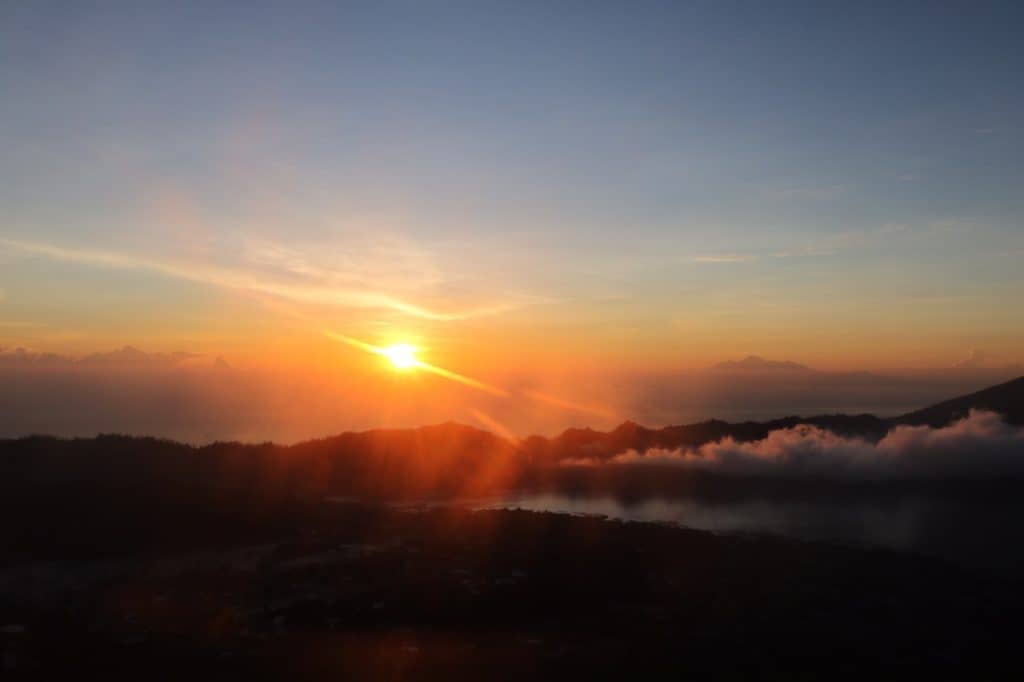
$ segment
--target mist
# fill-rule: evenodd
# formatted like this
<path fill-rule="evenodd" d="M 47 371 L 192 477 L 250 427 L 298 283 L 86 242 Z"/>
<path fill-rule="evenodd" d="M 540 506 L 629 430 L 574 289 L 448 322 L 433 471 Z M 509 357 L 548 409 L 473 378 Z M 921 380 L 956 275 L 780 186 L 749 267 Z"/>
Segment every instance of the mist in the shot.
<path fill-rule="evenodd" d="M 1024 429 L 1005 424 L 999 414 L 973 409 L 966 418 L 942 428 L 901 425 L 895 427 L 876 443 L 864 439 L 844 437 L 813 425 L 799 425 L 793 428 L 774 430 L 765 439 L 752 442 L 739 442 L 731 437 L 696 448 L 670 450 L 654 449 L 641 453 L 631 449 L 610 459 L 613 464 L 670 465 L 717 473 L 741 475 L 867 479 L 1018 476 L 1024 473 Z M 575 464 L 594 464 L 589 459 Z"/>

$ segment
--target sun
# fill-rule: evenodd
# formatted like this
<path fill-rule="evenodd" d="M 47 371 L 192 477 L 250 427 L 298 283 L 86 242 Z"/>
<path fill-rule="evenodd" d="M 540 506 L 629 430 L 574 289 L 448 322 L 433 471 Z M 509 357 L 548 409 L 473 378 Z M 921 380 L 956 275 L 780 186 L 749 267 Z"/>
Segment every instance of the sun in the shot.
<path fill-rule="evenodd" d="M 381 354 L 388 359 L 394 368 L 398 370 L 406 370 L 420 365 L 420 361 L 416 357 L 417 347 L 407 344 L 395 344 L 381 349 Z"/>

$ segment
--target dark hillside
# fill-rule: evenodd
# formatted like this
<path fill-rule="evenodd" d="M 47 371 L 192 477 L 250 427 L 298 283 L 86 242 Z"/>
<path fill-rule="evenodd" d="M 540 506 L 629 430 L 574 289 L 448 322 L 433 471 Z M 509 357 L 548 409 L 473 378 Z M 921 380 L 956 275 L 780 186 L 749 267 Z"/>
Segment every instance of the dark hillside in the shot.
<path fill-rule="evenodd" d="M 1001 414 L 1007 423 L 1018 425 L 1024 424 L 1024 377 L 1019 377 L 1014 380 L 967 395 L 942 402 L 895 418 L 893 422 L 898 424 L 925 425 L 936 427 L 944 426 L 967 415 L 971 409 L 983 409 Z"/>

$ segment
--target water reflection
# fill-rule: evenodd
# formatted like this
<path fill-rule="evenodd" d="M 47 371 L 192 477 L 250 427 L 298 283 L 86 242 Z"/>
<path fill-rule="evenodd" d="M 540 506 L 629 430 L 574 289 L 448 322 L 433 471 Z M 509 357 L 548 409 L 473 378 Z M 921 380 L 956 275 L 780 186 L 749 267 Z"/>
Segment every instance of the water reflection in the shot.
<path fill-rule="evenodd" d="M 966 500 L 940 496 L 910 495 L 906 496 L 800 500 L 765 498 L 711 500 L 694 497 L 656 497 L 626 501 L 610 496 L 571 495 L 555 493 L 520 494 L 482 505 L 478 508 L 518 508 L 527 510 L 600 515 L 622 520 L 672 522 L 696 529 L 722 533 L 769 533 L 807 541 L 820 541 L 920 553 L 943 558 L 968 568 L 1017 575 L 1024 566 L 1024 501 L 1013 499 Z"/>

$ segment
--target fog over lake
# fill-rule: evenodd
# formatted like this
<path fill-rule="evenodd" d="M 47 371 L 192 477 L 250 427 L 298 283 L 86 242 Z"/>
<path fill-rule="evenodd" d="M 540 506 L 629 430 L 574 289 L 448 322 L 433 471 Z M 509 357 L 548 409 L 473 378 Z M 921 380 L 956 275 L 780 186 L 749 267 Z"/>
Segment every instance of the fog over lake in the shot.
<path fill-rule="evenodd" d="M 695 496 L 655 497 L 626 501 L 615 497 L 544 493 L 520 495 L 478 505 L 482 509 L 504 508 L 604 516 L 627 521 L 666 522 L 718 533 L 767 533 L 798 539 L 912 552 L 943 558 L 968 569 L 1012 575 L 1024 565 L 1024 533 L 1021 522 L 1024 517 L 1024 501 L 1005 494 L 966 497 L 924 493 L 837 497 L 831 499 L 815 496 L 807 501 L 769 497 L 712 500 Z"/>

